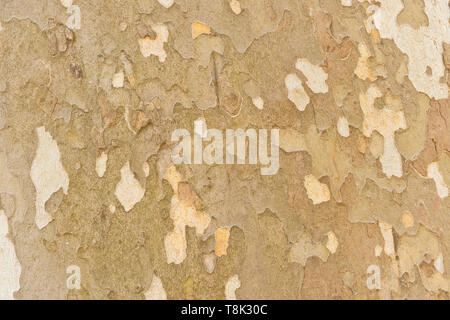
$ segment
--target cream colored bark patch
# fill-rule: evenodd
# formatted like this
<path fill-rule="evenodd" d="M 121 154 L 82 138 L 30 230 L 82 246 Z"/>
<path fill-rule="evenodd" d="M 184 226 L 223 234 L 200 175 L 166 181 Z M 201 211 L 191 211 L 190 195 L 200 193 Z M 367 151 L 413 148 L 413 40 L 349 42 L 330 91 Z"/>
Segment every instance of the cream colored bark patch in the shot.
<path fill-rule="evenodd" d="M 171 184 L 174 194 L 171 199 L 170 216 L 173 221 L 174 229 L 166 235 L 164 242 L 168 264 L 172 263 L 179 264 L 183 262 L 186 257 L 186 251 L 187 245 L 185 228 L 187 226 L 195 228 L 197 235 L 202 235 L 209 224 L 211 220 L 211 217 L 205 213 L 196 209 L 195 205 L 191 199 L 185 199 L 181 200 L 180 198 L 178 185 L 182 178 L 172 162 L 167 168 L 164 179 L 165 179 Z"/>
<path fill-rule="evenodd" d="M 307 79 L 307 84 L 310 89 L 315 93 L 324 93 L 328 92 L 328 87 L 326 81 L 328 78 L 328 74 L 320 67 L 312 64 L 306 59 L 298 59 L 296 63 L 296 68 L 304 74 Z"/>
<path fill-rule="evenodd" d="M 215 239 L 216 243 L 215 248 L 215 254 L 219 257 L 227 254 L 228 243 L 230 235 L 230 228 L 225 227 L 217 228 L 217 229 L 215 233 Z"/>
<path fill-rule="evenodd" d="M 350 133 L 349 125 L 347 119 L 344 117 L 339 117 L 337 125 L 337 129 L 339 134 L 344 137 L 349 137 Z"/>
<path fill-rule="evenodd" d="M 427 170 L 427 177 L 434 180 L 436 187 L 438 195 L 441 198 L 445 198 L 447 197 L 449 192 L 448 187 L 445 182 L 439 170 L 439 166 L 437 162 L 433 162 L 428 165 Z"/>
<path fill-rule="evenodd" d="M 360 94 L 360 103 L 364 116 L 363 129 L 363 133 L 366 137 L 370 137 L 375 130 L 381 134 L 384 138 L 384 146 L 383 153 L 380 159 L 383 171 L 389 178 L 393 176 L 402 177 L 402 159 L 395 145 L 394 137 L 395 131 L 402 129 L 406 129 L 406 121 L 402 110 L 398 111 L 393 111 L 387 108 L 379 109 L 374 106 L 375 100 L 376 98 L 380 98 L 382 95 L 380 91 L 377 87 L 373 86 L 368 89 L 367 94 Z"/>
<path fill-rule="evenodd" d="M 229 0 L 229 4 L 232 11 L 237 15 L 239 15 L 241 12 L 242 11 L 240 3 L 238 0 Z"/>
<path fill-rule="evenodd" d="M 8 237 L 8 233 L 9 229 L 8 224 L 8 220 L 3 210 L 0 210 L 0 300 L 14 300 L 14 293 L 20 289 L 20 283 L 21 267 L 16 255 L 14 245 Z"/>
<path fill-rule="evenodd" d="M 341 4 L 344 6 L 350 7 L 351 5 L 352 7 L 352 0 L 341 0 Z"/>
<path fill-rule="evenodd" d="M 381 221 L 380 220 L 379 225 L 380 230 L 385 242 L 384 247 L 384 251 L 386 255 L 394 257 L 395 255 L 394 241 L 392 231 L 392 227 L 391 225 Z"/>
<path fill-rule="evenodd" d="M 210 34 L 211 32 L 211 31 L 210 27 L 200 22 L 193 22 L 191 27 L 192 29 L 192 38 L 195 39 L 202 34 Z"/>
<path fill-rule="evenodd" d="M 65 7 L 68 8 L 72 6 L 73 0 L 61 0 L 61 4 Z"/>
<path fill-rule="evenodd" d="M 238 275 L 233 275 L 233 276 L 229 278 L 225 286 L 225 294 L 226 300 L 237 300 L 236 295 L 236 291 L 241 285 Z"/>
<path fill-rule="evenodd" d="M 254 105 L 256 107 L 260 110 L 262 110 L 264 106 L 264 101 L 261 97 L 257 96 L 259 97 L 252 98 L 252 102 Z"/>
<path fill-rule="evenodd" d="M 159 3 L 166 8 L 170 8 L 174 3 L 174 0 L 158 0 Z"/>
<path fill-rule="evenodd" d="M 368 59 L 369 59 L 371 55 L 369 50 L 365 44 L 361 42 L 358 46 L 358 48 L 360 55 L 357 65 L 354 71 L 354 72 L 361 80 L 365 80 L 368 79 L 372 82 L 376 80 L 376 76 L 372 74 L 372 73 L 368 64 Z"/>
<path fill-rule="evenodd" d="M 150 26 L 156 34 L 155 40 L 148 36 L 144 38 L 138 40 L 140 48 L 141 54 L 145 57 L 150 57 L 148 56 L 153 55 L 158 56 L 159 62 L 163 63 L 166 59 L 167 55 L 164 49 L 164 45 L 168 40 L 169 33 L 166 25 L 162 24 L 154 24 Z"/>
<path fill-rule="evenodd" d="M 163 286 L 161 279 L 155 275 L 153 275 L 152 282 L 150 287 L 144 294 L 146 300 L 167 300 L 167 297 L 166 292 Z"/>
<path fill-rule="evenodd" d="M 306 107 L 309 103 L 310 99 L 308 95 L 304 89 L 302 82 L 297 75 L 293 74 L 288 74 L 285 79 L 285 85 L 288 91 L 288 99 L 293 102 L 296 106 L 299 111 L 304 111 Z"/>
<path fill-rule="evenodd" d="M 121 71 L 113 75 L 112 82 L 112 86 L 115 88 L 122 88 L 124 84 L 124 75 L 123 71 Z"/>
<path fill-rule="evenodd" d="M 308 198 L 312 200 L 314 205 L 322 203 L 330 200 L 330 193 L 329 189 L 327 185 L 320 182 L 315 176 L 311 175 L 306 175 L 304 181 L 304 185 L 307 191 Z"/>
<path fill-rule="evenodd" d="M 339 245 L 338 239 L 333 231 L 329 231 L 327 234 L 328 239 L 326 245 L 327 249 L 333 254 L 336 252 Z"/>
<path fill-rule="evenodd" d="M 435 269 L 442 274 L 443 274 L 445 270 L 444 267 L 443 259 L 443 255 L 441 252 L 436 259 L 435 258 L 434 265 Z"/>
<path fill-rule="evenodd" d="M 164 240 L 168 264 L 172 263 L 179 264 L 183 262 L 186 257 L 186 250 L 187 246 L 185 228 L 186 226 L 195 227 L 197 235 L 201 235 L 207 227 L 210 221 L 210 217 L 203 212 L 199 212 L 193 207 L 179 200 L 178 196 L 173 196 L 171 202 L 170 215 L 174 224 L 174 230 L 166 235 L 165 242 Z"/>
<path fill-rule="evenodd" d="M 172 188 L 174 193 L 177 194 L 178 192 L 178 184 L 182 179 L 182 178 L 181 174 L 177 171 L 175 166 L 174 164 L 170 164 L 167 168 L 165 174 L 164 179 L 168 181 Z"/>
<path fill-rule="evenodd" d="M 142 169 L 144 173 L 145 177 L 148 177 L 150 173 L 150 168 L 148 163 L 146 162 L 144 162 L 142 168 Z"/>
<path fill-rule="evenodd" d="M 374 26 L 379 30 L 381 38 L 393 39 L 398 48 L 409 57 L 408 64 L 409 78 L 418 91 L 423 92 L 436 99 L 444 99 L 448 98 L 448 87 L 445 82 L 441 82 L 441 78 L 445 76 L 445 68 L 442 57 L 443 51 L 443 42 L 450 43 L 450 26 L 449 22 L 450 16 L 450 12 L 447 0 L 442 0 L 424 1 L 425 5 L 425 13 L 428 18 L 429 25 L 425 27 L 423 26 L 416 30 L 407 24 L 397 25 L 397 16 L 400 14 L 404 7 L 402 0 L 379 0 L 380 7 L 376 7 L 373 17 Z M 427 68 L 432 71 L 427 73 Z"/>
<path fill-rule="evenodd" d="M 107 163 L 108 157 L 106 152 L 102 152 L 102 154 L 96 158 L 96 172 L 99 177 L 103 177 L 107 167 Z"/>
<path fill-rule="evenodd" d="M 36 190 L 36 199 L 35 203 L 36 209 L 35 222 L 39 229 L 41 229 L 47 225 L 53 218 L 45 209 L 45 204 L 50 198 L 52 194 L 56 192 L 62 187 L 64 194 L 68 194 L 69 178 L 62 165 L 60 152 L 56 142 L 52 137 L 49 132 L 47 132 L 43 126 L 36 129 L 38 137 L 38 146 L 35 157 L 32 164 L 30 174 L 31 178 Z"/>
<path fill-rule="evenodd" d="M 129 162 L 127 161 L 125 165 L 120 170 L 121 175 L 121 179 L 116 186 L 115 193 L 116 197 L 124 208 L 126 212 L 130 211 L 136 204 L 141 201 L 144 195 L 145 191 L 141 186 L 138 181 L 134 176 L 133 172 L 131 171 Z"/>

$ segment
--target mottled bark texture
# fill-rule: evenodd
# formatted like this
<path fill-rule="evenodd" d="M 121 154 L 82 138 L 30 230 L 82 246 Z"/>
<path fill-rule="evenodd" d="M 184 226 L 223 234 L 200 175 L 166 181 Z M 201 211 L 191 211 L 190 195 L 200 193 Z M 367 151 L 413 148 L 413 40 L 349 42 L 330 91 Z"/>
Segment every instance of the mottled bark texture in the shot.
<path fill-rule="evenodd" d="M 448 94 L 450 53 L 449 2 L 445 0 L 39 0 L 0 0 L 0 298 L 14 299 L 449 299 L 450 259 L 450 107 Z M 242 129 L 248 150 L 231 164 L 226 132 Z M 175 131 L 185 138 L 189 151 L 172 138 Z M 171 152 L 183 149 L 176 161 Z M 202 154 L 194 148 L 199 141 Z M 268 149 L 259 150 L 266 140 Z"/>

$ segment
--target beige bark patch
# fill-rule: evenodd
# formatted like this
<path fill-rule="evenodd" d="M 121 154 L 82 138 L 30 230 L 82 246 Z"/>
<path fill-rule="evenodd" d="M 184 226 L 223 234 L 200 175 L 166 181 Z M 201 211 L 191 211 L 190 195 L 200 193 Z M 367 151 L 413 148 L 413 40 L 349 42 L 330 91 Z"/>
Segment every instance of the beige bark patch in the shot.
<path fill-rule="evenodd" d="M 434 180 L 436 187 L 438 196 L 441 198 L 445 198 L 447 197 L 449 192 L 448 187 L 445 182 L 439 170 L 439 166 L 437 162 L 433 162 L 428 165 L 427 170 L 427 177 Z"/>
<path fill-rule="evenodd" d="M 400 13 L 397 17 L 397 22 L 399 25 L 404 24 L 408 24 L 415 29 L 417 29 L 424 25 L 424 27 L 428 26 L 428 18 L 425 13 L 424 10 L 425 5 L 423 0 L 403 0 L 404 7 Z"/>
<path fill-rule="evenodd" d="M 310 99 L 308 95 L 304 89 L 302 82 L 297 75 L 293 74 L 288 74 L 285 79 L 285 85 L 288 91 L 288 99 L 295 104 L 299 111 L 304 111 L 306 107 L 309 103 Z"/>
<path fill-rule="evenodd" d="M 438 257 L 435 259 L 434 264 L 435 269 L 442 274 L 443 274 L 445 270 L 444 267 L 443 259 L 443 255 L 441 252 Z"/>
<path fill-rule="evenodd" d="M 306 143 L 305 140 L 305 136 L 299 132 L 293 129 L 284 129 L 280 130 L 280 148 L 286 152 L 291 152 L 306 151 L 307 149 Z"/>
<path fill-rule="evenodd" d="M 227 254 L 228 243 L 230 235 L 230 228 L 226 227 L 221 227 L 216 229 L 215 236 L 216 245 L 215 246 L 215 254 L 219 257 Z"/>
<path fill-rule="evenodd" d="M 308 258 L 315 256 L 319 258 L 324 262 L 326 262 L 330 253 L 326 246 L 320 243 L 313 242 L 310 236 L 304 233 L 299 239 L 291 248 L 288 255 L 288 262 L 294 262 L 299 263 L 303 266 L 305 266 Z"/>
<path fill-rule="evenodd" d="M 148 177 L 150 173 L 150 168 L 148 163 L 146 162 L 144 162 L 142 166 L 142 167 L 145 177 Z"/>
<path fill-rule="evenodd" d="M 38 140 L 38 146 L 35 157 L 32 164 L 30 174 L 31 178 L 36 190 L 36 203 L 35 201 L 36 211 L 35 222 L 39 229 L 41 229 L 47 225 L 53 218 L 45 209 L 45 204 L 50 198 L 52 194 L 56 192 L 62 187 L 64 194 L 68 194 L 69 178 L 61 162 L 61 155 L 57 144 L 48 131 L 47 132 L 43 126 L 36 129 Z"/>
<path fill-rule="evenodd" d="M 241 12 L 242 11 L 240 3 L 238 0 L 229 0 L 229 4 L 232 11 L 237 15 L 239 15 Z"/>
<path fill-rule="evenodd" d="M 351 5 L 352 7 L 352 0 L 341 0 L 341 4 L 344 6 L 350 7 Z"/>
<path fill-rule="evenodd" d="M 119 72 L 114 74 L 112 80 L 112 86 L 115 88 L 122 88 L 124 84 L 124 72 L 122 71 Z"/>
<path fill-rule="evenodd" d="M 399 268 L 400 276 L 407 272 L 413 280 L 415 272 L 415 267 L 423 262 L 426 256 L 431 259 L 434 260 L 440 255 L 441 251 L 438 238 L 435 234 L 421 226 L 420 226 L 416 235 L 411 235 L 405 234 L 400 237 L 397 253 L 399 258 Z"/>
<path fill-rule="evenodd" d="M 395 79 L 398 84 L 403 84 L 404 82 L 404 78 L 408 75 L 408 71 L 407 66 L 405 61 L 402 61 L 402 62 L 397 70 L 395 75 Z"/>
<path fill-rule="evenodd" d="M 373 132 L 371 136 L 369 147 L 369 149 L 374 158 L 377 159 L 383 154 L 384 146 L 384 138 L 377 132 Z"/>
<path fill-rule="evenodd" d="M 307 191 L 308 198 L 312 200 L 314 205 L 322 203 L 330 200 L 330 193 L 329 189 L 327 185 L 322 183 L 313 175 L 307 175 L 304 179 L 304 185 Z"/>
<path fill-rule="evenodd" d="M 241 285 L 238 275 L 233 275 L 233 276 L 229 278 L 225 286 L 225 294 L 226 300 L 237 300 L 236 295 L 236 291 Z"/>
<path fill-rule="evenodd" d="M 311 64 L 307 59 L 298 59 L 296 63 L 296 68 L 304 74 L 307 79 L 307 84 L 310 89 L 315 93 L 324 93 L 328 92 L 328 87 L 326 81 L 328 78 L 328 74 L 320 67 L 316 65 Z"/>
<path fill-rule="evenodd" d="M 328 239 L 326 245 L 327 249 L 333 254 L 336 253 L 337 249 L 339 245 L 338 239 L 333 231 L 329 231 L 327 234 Z"/>
<path fill-rule="evenodd" d="M 260 110 L 262 110 L 264 106 L 264 101 L 261 97 L 257 96 L 259 97 L 252 98 L 252 102 L 254 105 L 256 107 Z"/>
<path fill-rule="evenodd" d="M 153 275 L 152 281 L 150 287 L 144 294 L 146 300 L 167 300 L 167 295 L 162 283 L 161 279 L 155 275 Z"/>
<path fill-rule="evenodd" d="M 192 277 L 190 275 L 186 281 L 183 286 L 184 292 L 184 298 L 187 300 L 193 300 L 195 299 L 194 292 L 194 281 Z"/>
<path fill-rule="evenodd" d="M 184 192 L 180 194 L 179 184 L 182 178 L 181 174 L 176 169 L 172 162 L 167 168 L 164 178 L 171 184 L 174 194 L 171 199 L 170 216 L 173 221 L 174 229 L 166 235 L 164 242 L 168 264 L 172 263 L 179 264 L 183 262 L 186 257 L 186 250 L 187 246 L 185 226 L 195 227 L 197 235 L 202 235 L 208 226 L 211 220 L 210 216 L 196 209 L 197 199 L 193 199 L 194 193 L 190 192 Z"/>
<path fill-rule="evenodd" d="M 108 157 L 106 152 L 102 152 L 100 156 L 97 157 L 96 162 L 96 169 L 95 167 L 96 172 L 99 177 L 103 177 L 107 167 L 107 163 Z"/>
<path fill-rule="evenodd" d="M 167 168 L 165 174 L 164 179 L 168 181 L 172 188 L 174 193 L 177 194 L 178 192 L 178 183 L 182 180 L 182 176 L 181 175 L 176 169 L 175 165 L 172 162 Z"/>
<path fill-rule="evenodd" d="M 438 293 L 440 290 L 449 292 L 449 279 L 445 278 L 442 273 L 444 267 L 440 265 L 440 258 L 442 254 L 438 238 L 435 234 L 421 226 L 420 226 L 416 235 L 413 236 L 405 234 L 400 238 L 398 251 L 400 276 L 408 272 L 408 278 L 411 282 L 415 281 L 415 273 L 418 267 L 420 277 L 424 286 L 428 291 Z"/>
<path fill-rule="evenodd" d="M 61 4 L 65 7 L 68 8 L 72 6 L 73 0 L 61 0 Z"/>
<path fill-rule="evenodd" d="M 337 129 L 339 134 L 344 137 L 349 137 L 350 133 L 350 131 L 348 121 L 345 117 L 339 117 L 337 125 Z"/>
<path fill-rule="evenodd" d="M 372 73 L 368 64 L 368 60 L 371 56 L 370 52 L 366 45 L 363 43 L 358 44 L 358 48 L 360 55 L 357 65 L 354 71 L 354 72 L 361 80 L 365 80 L 368 79 L 372 82 L 376 80 L 376 76 Z"/>
<path fill-rule="evenodd" d="M 127 161 L 125 165 L 120 170 L 121 175 L 121 179 L 116 186 L 115 195 L 121 204 L 124 208 L 126 212 L 130 211 L 137 203 L 141 201 L 145 193 L 145 189 L 141 186 L 131 170 L 129 161 Z"/>
<path fill-rule="evenodd" d="M 402 223 L 404 227 L 408 229 L 414 226 L 414 218 L 412 214 L 408 211 L 405 211 L 402 215 Z"/>
<path fill-rule="evenodd" d="M 192 38 L 195 39 L 202 34 L 211 34 L 211 30 L 210 27 L 205 24 L 201 22 L 193 22 L 191 27 L 192 31 Z"/>
<path fill-rule="evenodd" d="M 166 59 L 167 55 L 164 49 L 164 45 L 168 40 L 169 33 L 166 25 L 162 24 L 154 24 L 150 26 L 156 34 L 155 40 L 148 36 L 144 38 L 138 40 L 141 53 L 144 57 L 148 57 L 154 55 L 158 57 L 159 62 L 163 63 Z"/>
<path fill-rule="evenodd" d="M 393 238 L 392 229 L 392 225 L 389 224 L 381 221 L 380 220 L 379 225 L 380 230 L 385 242 L 384 246 L 384 250 L 385 254 L 392 257 L 395 256 L 394 240 Z"/>
<path fill-rule="evenodd" d="M 440 291 L 449 292 L 450 288 L 450 280 L 444 277 L 442 274 L 435 270 L 429 270 L 429 267 L 419 266 L 419 272 L 424 287 L 430 292 L 439 293 Z"/>
<path fill-rule="evenodd" d="M 178 264 L 182 263 L 186 257 L 186 249 L 187 247 L 185 229 L 186 226 L 195 227 L 197 235 L 202 235 L 204 231 L 207 227 L 211 219 L 209 216 L 202 212 L 197 211 L 194 206 L 186 204 L 185 202 L 179 200 L 178 196 L 173 196 L 171 202 L 170 215 L 174 224 L 174 230 L 165 236 L 165 245 L 167 258 L 167 262 Z"/>
<path fill-rule="evenodd" d="M 8 226 L 8 220 L 4 211 L 0 209 L 0 300 L 14 300 L 14 293 L 20 289 L 20 284 L 21 266 L 17 258 L 14 246 L 8 236 L 9 227 Z"/>
<path fill-rule="evenodd" d="M 389 178 L 393 176 L 402 177 L 402 159 L 395 145 L 394 135 L 397 130 L 402 129 L 406 129 L 406 121 L 402 110 L 397 111 L 393 111 L 387 108 L 377 109 L 374 105 L 376 98 L 380 98 L 382 95 L 380 91 L 376 86 L 371 86 L 365 94 L 360 94 L 360 103 L 364 116 L 363 129 L 363 133 L 366 137 L 370 137 L 375 130 L 381 134 L 384 138 L 384 145 L 383 154 L 380 158 L 383 171 Z"/>
<path fill-rule="evenodd" d="M 170 8 L 174 3 L 174 0 L 158 0 L 159 3 L 166 8 Z"/>
<path fill-rule="evenodd" d="M 204 263 L 206 270 L 209 274 L 213 273 L 215 268 L 216 262 L 217 257 L 215 253 L 211 253 L 203 256 Z"/>
<path fill-rule="evenodd" d="M 398 48 L 409 57 L 408 66 L 410 80 L 418 91 L 423 92 L 435 99 L 444 99 L 448 98 L 448 86 L 440 80 L 444 75 L 445 67 L 442 58 L 444 42 L 449 43 L 450 41 L 449 23 L 450 13 L 447 0 L 425 1 L 425 12 L 428 18 L 429 24 L 427 27 L 421 27 L 416 30 L 407 24 L 397 25 L 397 16 L 400 14 L 404 7 L 402 0 L 379 0 L 380 7 L 376 7 L 375 13 L 373 15 L 373 20 L 375 27 L 379 30 L 381 38 L 393 39 Z M 427 72 L 428 68 L 432 72 Z"/>

